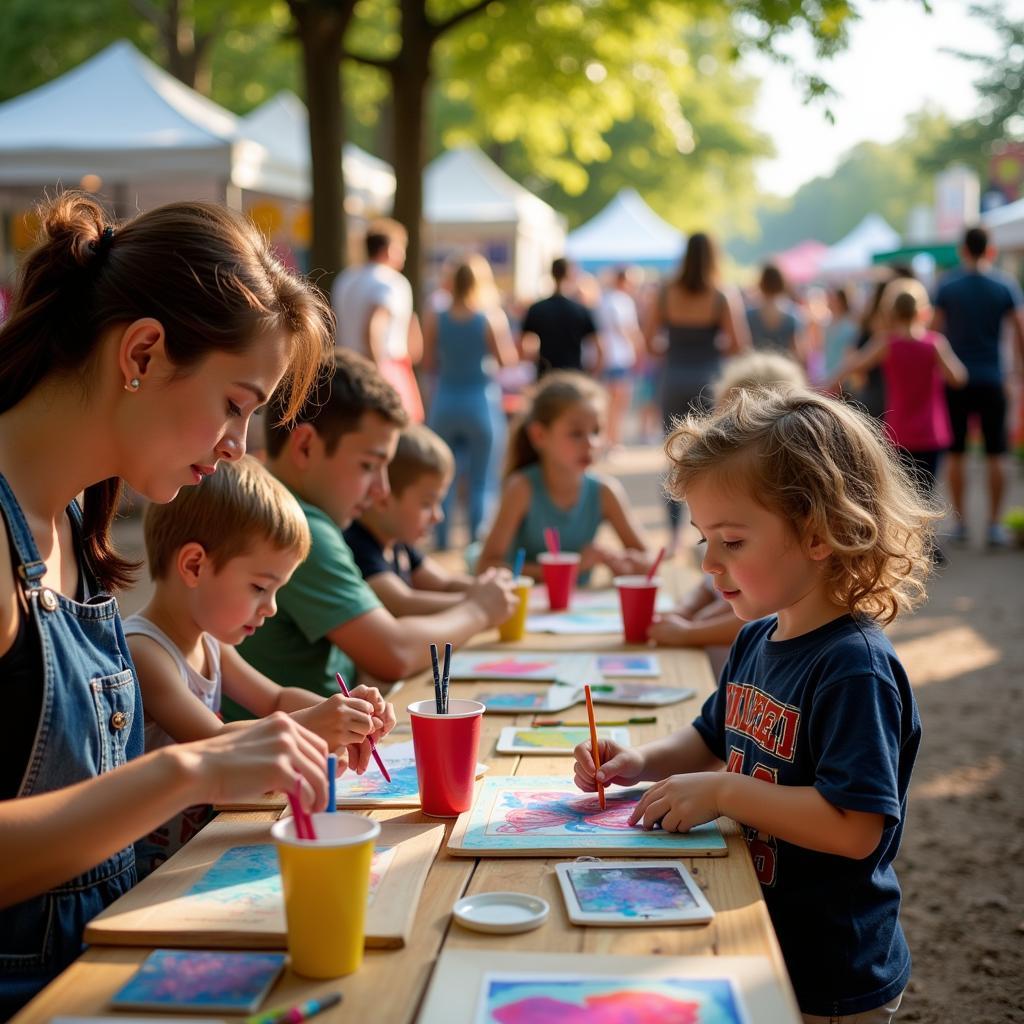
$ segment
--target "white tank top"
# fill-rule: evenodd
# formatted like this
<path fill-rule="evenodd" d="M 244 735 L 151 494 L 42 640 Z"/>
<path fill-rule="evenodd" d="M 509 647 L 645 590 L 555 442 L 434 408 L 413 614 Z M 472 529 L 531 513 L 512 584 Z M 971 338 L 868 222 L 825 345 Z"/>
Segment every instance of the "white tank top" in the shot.
<path fill-rule="evenodd" d="M 124 635 L 143 635 L 152 639 L 168 652 L 176 664 L 183 682 L 194 696 L 216 714 L 220 712 L 221 702 L 221 679 L 220 650 L 218 642 L 207 634 L 203 634 L 203 642 L 212 678 L 207 678 L 190 666 L 176 644 L 158 627 L 140 614 L 134 614 L 123 621 Z M 170 745 L 176 742 L 161 727 L 147 716 L 145 722 L 145 748 L 147 752 Z"/>

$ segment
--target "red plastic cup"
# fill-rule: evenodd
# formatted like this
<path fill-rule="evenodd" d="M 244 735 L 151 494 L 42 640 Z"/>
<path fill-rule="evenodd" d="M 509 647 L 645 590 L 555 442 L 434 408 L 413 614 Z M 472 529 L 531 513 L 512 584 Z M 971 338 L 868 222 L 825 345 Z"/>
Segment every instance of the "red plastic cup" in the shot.
<path fill-rule="evenodd" d="M 625 642 L 631 644 L 647 644 L 647 632 L 653 620 L 657 593 L 660 580 L 657 576 L 648 582 L 645 575 L 615 577 L 614 582 L 619 594 L 623 624 Z"/>
<path fill-rule="evenodd" d="M 449 699 L 449 713 L 438 715 L 434 699 L 413 702 L 407 709 L 410 715 L 421 806 L 424 814 L 440 817 L 454 817 L 469 809 L 472 803 L 482 716 L 486 708 L 481 702 L 465 699 Z"/>
<path fill-rule="evenodd" d="M 559 611 L 568 609 L 575 586 L 580 559 L 579 553 L 567 552 L 554 553 L 542 552 L 538 556 L 548 594 L 549 607 L 550 611 Z"/>

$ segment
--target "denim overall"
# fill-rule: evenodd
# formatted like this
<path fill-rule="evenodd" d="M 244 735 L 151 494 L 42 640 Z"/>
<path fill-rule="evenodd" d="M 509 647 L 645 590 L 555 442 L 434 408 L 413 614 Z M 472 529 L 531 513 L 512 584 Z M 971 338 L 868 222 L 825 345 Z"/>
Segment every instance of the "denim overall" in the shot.
<path fill-rule="evenodd" d="M 141 698 L 114 597 L 101 593 L 80 604 L 40 584 L 46 570 L 20 508 L 6 480 L 0 474 L 0 504 L 15 555 L 14 573 L 24 595 L 28 615 L 40 638 L 43 696 L 38 724 L 25 722 L 25 729 L 35 727 L 35 739 L 17 797 L 25 797 L 59 789 L 100 775 L 143 753 L 143 721 Z M 0 909 L 0 1021 L 5 1019 L 81 953 L 84 925 L 136 882 L 133 849 L 129 846 L 81 875 L 19 904 Z M 77 539 L 81 531 L 81 511 L 75 502 L 68 509 Z M 104 821 L 96 820 L 95 827 L 103 830 Z"/>

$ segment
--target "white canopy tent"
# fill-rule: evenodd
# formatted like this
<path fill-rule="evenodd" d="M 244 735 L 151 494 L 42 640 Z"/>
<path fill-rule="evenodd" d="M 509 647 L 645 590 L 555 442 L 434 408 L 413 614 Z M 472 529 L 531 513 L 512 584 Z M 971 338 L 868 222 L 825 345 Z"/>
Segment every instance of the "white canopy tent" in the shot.
<path fill-rule="evenodd" d="M 499 287 L 519 300 L 535 298 L 553 259 L 563 254 L 565 235 L 564 218 L 549 205 L 512 179 L 477 148 L 461 148 L 442 153 L 428 165 L 424 173 L 424 218 L 427 224 L 427 249 L 431 267 L 436 272 L 444 260 L 464 251 L 480 251 L 492 264 Z"/>
<path fill-rule="evenodd" d="M 1024 251 L 1024 197 L 1008 204 L 986 212 L 982 217 L 983 224 L 988 229 L 991 240 L 998 249 L 1012 251 Z"/>
<path fill-rule="evenodd" d="M 275 163 L 287 166 L 304 179 L 306 200 L 311 195 L 308 111 L 301 99 L 290 91 L 282 91 L 241 119 L 242 128 L 246 136 L 262 145 L 272 156 Z M 395 183 L 394 171 L 388 163 L 368 153 L 353 143 L 345 143 L 343 151 L 343 167 L 346 189 L 347 206 L 351 206 L 350 212 L 368 217 L 388 212 L 393 202 Z"/>
<path fill-rule="evenodd" d="M 183 179 L 211 181 L 211 191 L 237 207 L 242 189 L 299 199 L 307 188 L 305 177 L 294 168 L 276 163 L 271 153 L 263 146 L 246 138 L 235 115 L 187 87 L 142 55 L 132 44 L 122 39 L 59 78 L 0 105 L 0 186 L 78 186 L 84 177 L 99 176 L 104 188 Z"/>
<path fill-rule="evenodd" d="M 877 252 L 889 251 L 898 247 L 900 243 L 900 236 L 878 213 L 870 213 L 864 217 L 860 223 L 845 236 L 829 248 L 819 264 L 819 272 L 826 276 L 854 273 L 868 269 L 872 263 L 872 256 Z"/>
<path fill-rule="evenodd" d="M 623 189 L 597 214 L 570 234 L 567 240 L 567 254 L 584 269 L 593 271 L 614 264 L 633 264 L 662 269 L 667 269 L 678 264 L 683 253 L 685 236 L 653 211 L 635 190 Z"/>

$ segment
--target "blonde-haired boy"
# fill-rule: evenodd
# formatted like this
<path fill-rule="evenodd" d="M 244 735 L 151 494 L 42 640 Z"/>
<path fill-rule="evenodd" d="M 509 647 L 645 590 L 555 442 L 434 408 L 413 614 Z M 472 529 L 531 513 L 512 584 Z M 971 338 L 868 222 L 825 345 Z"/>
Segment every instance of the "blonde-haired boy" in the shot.
<path fill-rule="evenodd" d="M 278 711 L 289 713 L 342 754 L 340 761 L 362 771 L 369 759 L 368 736 L 378 740 L 394 726 L 394 711 L 374 688 L 356 687 L 350 699 L 339 695 L 326 699 L 303 689 L 279 686 L 247 664 L 233 648 L 276 613 L 275 595 L 310 550 L 310 536 L 306 518 L 294 496 L 255 460 L 247 457 L 233 463 L 224 463 L 198 486 L 183 489 L 172 502 L 148 508 L 144 528 L 148 561 L 156 589 L 143 611 L 124 620 L 124 628 L 144 699 L 146 749 L 207 738 L 227 729 L 246 728 L 248 723 L 224 724 L 220 717 L 222 692 L 260 718 Z M 171 836 L 171 850 L 180 836 Z"/>
<path fill-rule="evenodd" d="M 399 437 L 395 454 L 388 468 L 389 492 L 379 496 L 343 533 L 365 581 L 393 616 L 428 614 L 452 607 L 466 599 L 466 593 L 476 580 L 471 575 L 447 572 L 438 562 L 420 552 L 417 545 L 444 517 L 442 504 L 453 477 L 454 459 L 450 448 L 435 432 L 424 426 L 414 425 L 406 428 Z"/>

